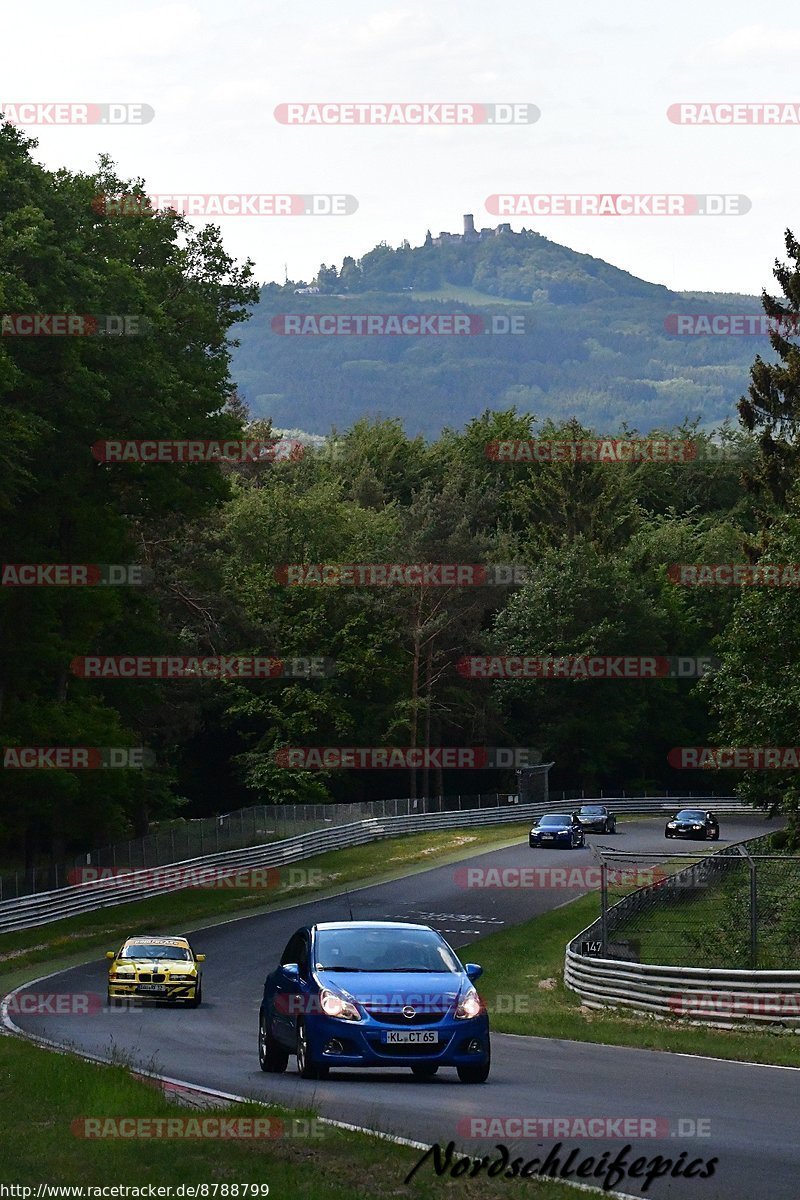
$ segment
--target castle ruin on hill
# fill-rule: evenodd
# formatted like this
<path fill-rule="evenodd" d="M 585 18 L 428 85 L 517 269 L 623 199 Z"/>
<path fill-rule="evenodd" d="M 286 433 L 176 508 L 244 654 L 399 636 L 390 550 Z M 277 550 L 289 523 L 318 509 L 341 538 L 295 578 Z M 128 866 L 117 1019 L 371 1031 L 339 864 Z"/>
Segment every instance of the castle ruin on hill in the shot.
<path fill-rule="evenodd" d="M 450 233 L 442 230 L 437 237 L 431 238 L 432 244 L 438 246 L 450 243 L 471 243 L 478 242 L 505 234 L 513 233 L 510 223 L 501 223 L 496 228 L 484 227 L 479 230 L 475 228 L 474 218 L 473 214 L 464 214 L 463 218 L 464 226 L 463 233 Z"/>

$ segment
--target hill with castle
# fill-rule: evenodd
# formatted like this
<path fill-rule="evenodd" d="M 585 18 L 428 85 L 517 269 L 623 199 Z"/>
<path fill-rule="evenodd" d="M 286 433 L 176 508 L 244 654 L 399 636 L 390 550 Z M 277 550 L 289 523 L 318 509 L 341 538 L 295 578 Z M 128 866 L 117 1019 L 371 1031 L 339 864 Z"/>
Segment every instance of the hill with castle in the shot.
<path fill-rule="evenodd" d="M 277 427 L 299 427 L 320 435 L 365 416 L 400 416 L 409 433 L 435 437 L 444 426 L 458 428 L 487 408 L 511 407 L 558 420 L 574 416 L 596 429 L 617 429 L 623 421 L 643 432 L 696 419 L 706 428 L 735 415 L 736 401 L 747 389 L 749 368 L 757 352 L 768 360 L 772 352 L 766 337 L 683 336 L 675 334 L 675 314 L 759 313 L 759 299 L 736 294 L 679 293 L 557 243 L 530 229 L 513 230 L 508 223 L 476 229 L 472 214 L 464 214 L 462 233 L 427 233 L 419 246 L 380 244 L 360 258 L 346 257 L 339 267 L 322 264 L 314 279 L 266 285 L 233 353 L 233 373 L 240 392 L 257 416 L 270 416 Z M 483 336 L 359 334 L 364 322 L 339 320 L 332 336 L 321 333 L 325 321 L 297 322 L 296 315 L 468 314 L 472 331 L 490 329 L 496 316 L 515 317 L 518 334 Z M 289 336 L 289 327 L 315 331 L 309 335 Z M 493 323 L 508 330 L 509 320 Z"/>

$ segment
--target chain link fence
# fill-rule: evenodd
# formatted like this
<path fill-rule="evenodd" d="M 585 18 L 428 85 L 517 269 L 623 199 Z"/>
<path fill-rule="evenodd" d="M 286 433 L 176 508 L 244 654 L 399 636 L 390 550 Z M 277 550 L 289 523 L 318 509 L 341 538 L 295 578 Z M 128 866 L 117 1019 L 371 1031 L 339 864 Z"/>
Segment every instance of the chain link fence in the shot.
<path fill-rule="evenodd" d="M 621 854 L 601 849 L 601 912 L 597 955 L 638 963 L 668 966 L 739 970 L 788 970 L 800 968 L 800 856 L 777 852 L 772 843 L 772 833 L 738 846 L 732 846 L 710 856 L 711 846 L 695 849 L 683 843 L 677 851 L 661 855 Z"/>
<path fill-rule="evenodd" d="M 98 848 L 62 863 L 40 864 L 31 868 L 0 873 L 0 901 L 52 890 L 91 877 L 86 868 L 119 870 L 162 866 L 214 853 L 274 842 L 300 834 L 372 818 L 421 815 L 494 807 L 528 800 L 552 804 L 555 809 L 586 799 L 584 790 L 548 791 L 546 778 L 520 785 L 520 794 L 488 793 L 413 799 L 404 798 L 343 804 L 260 805 L 196 820 L 174 820 L 164 823 L 145 836 Z M 615 799 L 669 799 L 669 792 L 653 790 L 640 793 L 615 792 Z M 681 799 L 691 799 L 691 793 L 683 793 Z"/>

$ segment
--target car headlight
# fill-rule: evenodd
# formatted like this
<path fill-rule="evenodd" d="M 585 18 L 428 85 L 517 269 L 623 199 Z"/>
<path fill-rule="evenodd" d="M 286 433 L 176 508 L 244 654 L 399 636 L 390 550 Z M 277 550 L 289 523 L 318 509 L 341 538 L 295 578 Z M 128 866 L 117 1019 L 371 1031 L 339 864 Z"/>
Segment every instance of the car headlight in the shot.
<path fill-rule="evenodd" d="M 703 827 L 702 825 L 697 824 L 692 827 L 694 831 L 702 831 Z"/>
<path fill-rule="evenodd" d="M 196 976 L 195 974 L 184 974 L 170 973 L 170 981 L 191 981 L 195 980 Z"/>
<path fill-rule="evenodd" d="M 111 974 L 121 978 L 132 978 L 135 974 L 135 970 L 132 968 L 116 968 L 112 966 L 111 969 Z"/>
<path fill-rule="evenodd" d="M 327 1016 L 346 1020 L 361 1021 L 361 1016 L 356 1006 L 345 998 L 330 990 L 322 989 L 320 996 L 320 1007 Z"/>
<path fill-rule="evenodd" d="M 483 1010 L 483 1003 L 476 989 L 472 988 L 459 1000 L 456 1010 L 455 1015 L 457 1019 L 471 1019 L 477 1017 Z"/>

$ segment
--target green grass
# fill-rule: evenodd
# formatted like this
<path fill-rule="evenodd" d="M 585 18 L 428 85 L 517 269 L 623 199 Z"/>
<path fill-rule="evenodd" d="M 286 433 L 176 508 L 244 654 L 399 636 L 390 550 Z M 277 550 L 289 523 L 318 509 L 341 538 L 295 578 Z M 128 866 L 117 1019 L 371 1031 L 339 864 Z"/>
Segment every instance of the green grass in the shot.
<path fill-rule="evenodd" d="M 54 1054 L 16 1038 L 0 1037 L 0 1108 L 3 1112 L 4 1142 L 0 1182 L 35 1187 L 38 1183 L 131 1186 L 194 1184 L 268 1184 L 271 1198 L 290 1197 L 305 1200 L 383 1200 L 387 1197 L 410 1194 L 424 1200 L 442 1196 L 478 1200 L 484 1196 L 509 1195 L 503 1180 L 437 1178 L 428 1164 L 420 1169 L 408 1186 L 402 1183 L 423 1152 L 370 1136 L 315 1124 L 312 1112 L 298 1113 L 252 1103 L 238 1103 L 201 1111 L 177 1104 L 155 1087 L 132 1078 L 126 1067 L 92 1064 L 69 1054 Z M 84 1118 L 274 1118 L 270 1127 L 300 1135 L 254 1139 L 87 1138 L 76 1135 L 71 1124 Z M 577 1194 L 564 1183 L 531 1180 L 536 1200 L 567 1200 Z"/>
<path fill-rule="evenodd" d="M 626 1010 L 601 1010 L 582 1008 L 580 998 L 563 984 L 564 955 L 566 943 L 599 916 L 599 897 L 592 893 L 527 923 L 483 937 L 469 945 L 469 959 L 481 964 L 486 972 L 478 987 L 487 1004 L 493 1029 L 498 1032 L 626 1046 L 800 1067 L 800 1038 L 789 1033 L 714 1029 L 675 1020 L 647 1018 Z"/>
<path fill-rule="evenodd" d="M 76 961 L 89 950 L 115 948 L 125 935 L 164 930 L 188 932 L 240 913 L 267 911 L 310 897 L 318 898 L 341 891 L 346 885 L 385 881 L 526 839 L 530 823 L 446 830 L 403 836 L 318 855 L 288 868 L 309 872 L 309 882 L 292 885 L 291 878 L 275 888 L 231 889 L 186 889 L 77 916 L 35 928 L 0 935 L 0 981 L 7 990 L 30 975 L 29 967 L 45 963 L 53 970 Z"/>

